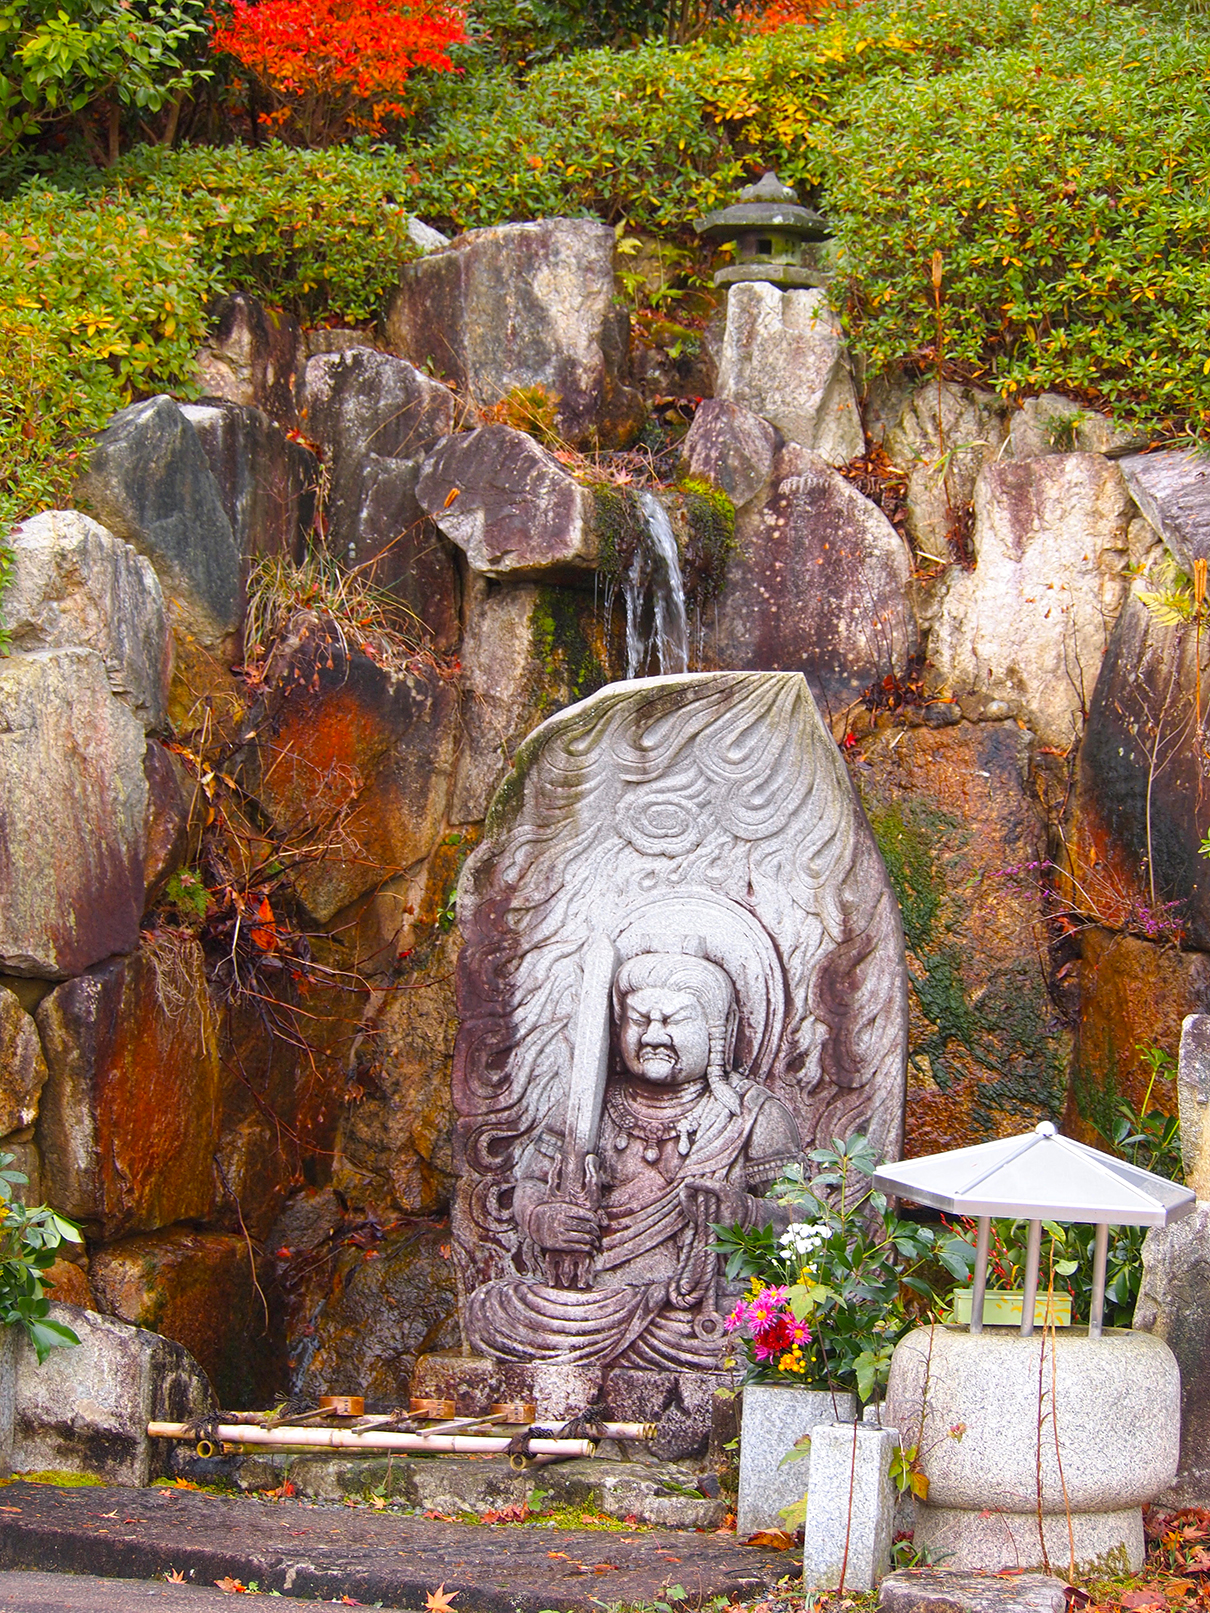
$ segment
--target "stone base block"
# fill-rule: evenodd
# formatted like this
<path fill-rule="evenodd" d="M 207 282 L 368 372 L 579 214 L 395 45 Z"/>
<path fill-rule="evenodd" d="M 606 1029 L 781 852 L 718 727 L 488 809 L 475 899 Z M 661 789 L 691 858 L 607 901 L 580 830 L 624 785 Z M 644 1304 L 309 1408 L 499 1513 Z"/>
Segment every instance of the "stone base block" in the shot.
<path fill-rule="evenodd" d="M 808 1461 L 802 1460 L 782 1466 L 782 1461 L 802 1436 L 810 1434 L 815 1426 L 834 1419 L 851 1424 L 855 1415 L 853 1395 L 774 1384 L 749 1384 L 742 1392 L 742 1415 L 737 1522 L 738 1537 L 743 1541 L 757 1530 L 785 1528 L 780 1511 L 803 1499 L 807 1487 Z"/>
<path fill-rule="evenodd" d="M 833 1422 L 817 1426 L 812 1432 L 805 1525 L 803 1585 L 861 1593 L 871 1591 L 889 1570 L 895 1499 L 890 1473 L 891 1456 L 900 1443 L 897 1431 L 861 1423 L 846 1425 Z"/>
<path fill-rule="evenodd" d="M 883 1579 L 879 1590 L 878 1613 L 1066 1613 L 1066 1585 L 1056 1577 L 1036 1574 L 1015 1575 L 1010 1579 L 932 1568 L 896 1572 Z"/>
<path fill-rule="evenodd" d="M 459 1416 L 485 1413 L 491 1404 L 507 1401 L 527 1401 L 535 1404 L 539 1421 L 561 1421 L 602 1400 L 614 1420 L 653 1422 L 659 1434 L 646 1449 L 662 1461 L 705 1455 L 710 1438 L 715 1390 L 730 1385 L 729 1374 L 611 1369 L 562 1362 L 516 1363 L 450 1353 L 435 1353 L 419 1357 L 412 1382 L 413 1396 L 454 1400 Z"/>
<path fill-rule="evenodd" d="M 1043 1515 L 1041 1532 L 1036 1513 L 981 1512 L 926 1506 L 919 1507 L 913 1545 L 956 1570 L 1031 1570 L 1044 1567 L 1042 1541 L 1053 1573 L 1069 1574 L 1073 1552 L 1077 1572 L 1103 1571 L 1136 1573 L 1144 1566 L 1145 1546 L 1141 1507 L 1109 1512 L 1071 1514 L 1070 1521 L 1064 1513 Z"/>

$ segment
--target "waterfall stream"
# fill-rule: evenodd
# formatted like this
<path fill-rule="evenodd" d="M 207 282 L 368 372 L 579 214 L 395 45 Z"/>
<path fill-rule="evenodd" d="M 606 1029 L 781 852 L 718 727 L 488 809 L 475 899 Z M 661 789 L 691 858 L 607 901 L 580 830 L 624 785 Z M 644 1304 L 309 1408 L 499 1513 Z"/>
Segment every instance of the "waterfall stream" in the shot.
<path fill-rule="evenodd" d="M 647 541 L 639 543 L 622 585 L 626 614 L 627 678 L 635 678 L 655 671 L 649 664 L 653 654 L 660 673 L 684 673 L 688 666 L 688 632 L 684 589 L 677 545 L 666 510 L 655 494 L 648 490 L 639 490 L 637 497 L 645 520 Z"/>

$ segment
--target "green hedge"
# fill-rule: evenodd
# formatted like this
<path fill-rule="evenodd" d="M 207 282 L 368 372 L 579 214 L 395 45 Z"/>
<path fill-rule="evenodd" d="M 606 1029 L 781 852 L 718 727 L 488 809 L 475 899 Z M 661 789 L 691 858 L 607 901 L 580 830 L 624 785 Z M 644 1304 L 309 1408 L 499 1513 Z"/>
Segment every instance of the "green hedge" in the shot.
<path fill-rule="evenodd" d="M 1187 421 L 1198 431 L 1210 425 L 1210 41 L 1200 16 L 1168 22 L 1136 7 L 1108 8 L 1090 22 L 1068 12 L 1060 29 L 1053 4 L 1045 9 L 1056 25 L 1038 29 L 1025 46 L 986 53 L 940 79 L 896 70 L 850 89 L 829 138 L 826 160 L 828 211 L 836 221 L 850 280 L 850 323 L 856 342 L 877 369 L 932 347 L 936 333 L 930 265 L 937 250 L 943 257 L 943 337 L 946 355 L 1009 395 L 1057 387 L 1110 405 L 1114 413 L 1154 427 Z"/>
<path fill-rule="evenodd" d="M 139 150 L 102 179 L 68 190 L 33 181 L 0 209 L 0 302 L 8 311 L 0 327 L 0 530 L 29 510 L 63 500 L 74 480 L 81 443 L 130 398 L 160 389 L 185 390 L 206 325 L 205 308 L 217 291 L 239 287 L 312 316 L 329 313 L 355 321 L 375 316 L 401 262 L 415 254 L 406 234 L 408 182 L 399 156 L 346 149 L 309 153 L 271 146 L 255 151 L 236 149 Z"/>
<path fill-rule="evenodd" d="M 1007 392 L 1056 387 L 1108 402 L 1126 417 L 1210 425 L 1210 109 L 1210 21 L 1113 4 L 1086 21 L 1084 0 L 990 0 L 972 13 L 966 0 L 871 0 L 818 28 L 792 28 L 737 44 L 586 52 L 545 63 L 523 83 L 496 70 L 432 84 L 426 110 L 403 148 L 138 150 L 106 175 L 58 187 L 37 179 L 0 206 L 0 300 L 13 312 L 0 330 L 0 521 L 66 495 L 80 442 L 133 395 L 187 385 L 209 298 L 237 286 L 310 317 L 373 318 L 407 256 L 406 212 L 462 228 L 559 212 L 685 235 L 689 221 L 767 163 L 803 187 L 820 187 L 839 237 L 844 275 L 836 284 L 856 343 L 877 368 L 914 355 L 927 361 L 934 334 L 930 274 L 934 251 L 943 254 L 946 356 Z"/>

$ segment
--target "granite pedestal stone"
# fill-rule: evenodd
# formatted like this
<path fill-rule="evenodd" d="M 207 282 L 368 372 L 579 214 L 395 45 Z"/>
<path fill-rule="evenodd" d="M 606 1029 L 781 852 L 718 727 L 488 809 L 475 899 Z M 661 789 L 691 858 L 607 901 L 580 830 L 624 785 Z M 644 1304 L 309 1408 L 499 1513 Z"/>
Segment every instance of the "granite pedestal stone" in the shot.
<path fill-rule="evenodd" d="M 1032 1569 L 1049 1560 L 1068 1566 L 1074 1548 L 1075 1568 L 1140 1569 L 1145 1555 L 1141 1507 L 1167 1490 L 1176 1475 L 1180 1432 L 1180 1377 L 1176 1357 L 1159 1337 L 1129 1330 L 1107 1329 L 1102 1339 L 1090 1339 L 1082 1328 L 1024 1337 L 1009 1328 L 986 1328 L 978 1336 L 954 1327 L 938 1326 L 913 1331 L 895 1348 L 884 1418 L 898 1428 L 905 1446 L 916 1445 L 929 1486 L 927 1501 L 918 1507 L 914 1544 L 959 1570 Z"/>
<path fill-rule="evenodd" d="M 758 1530 L 785 1528 L 781 1511 L 801 1500 L 807 1488 L 808 1462 L 802 1459 L 784 1466 L 780 1465 L 802 1436 L 810 1435 L 816 1426 L 833 1420 L 850 1425 L 855 1417 L 853 1394 L 769 1384 L 749 1384 L 742 1392 L 739 1489 L 737 1507 L 737 1534 L 742 1541 Z"/>

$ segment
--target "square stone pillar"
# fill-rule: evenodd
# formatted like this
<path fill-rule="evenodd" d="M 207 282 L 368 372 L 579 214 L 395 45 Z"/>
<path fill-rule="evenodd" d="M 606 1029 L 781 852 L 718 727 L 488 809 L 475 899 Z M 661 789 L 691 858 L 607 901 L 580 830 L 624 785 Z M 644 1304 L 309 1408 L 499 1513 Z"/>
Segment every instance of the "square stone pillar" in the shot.
<path fill-rule="evenodd" d="M 862 1423 L 825 1423 L 812 1429 L 805 1526 L 803 1586 L 833 1589 L 842 1585 L 847 1592 L 861 1593 L 871 1590 L 889 1570 L 895 1503 L 894 1487 L 890 1477 L 891 1456 L 900 1441 L 897 1431 Z"/>

